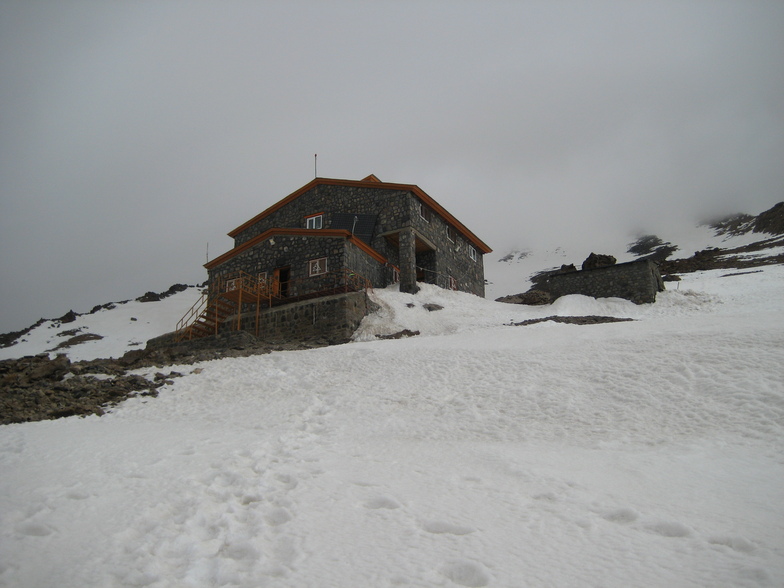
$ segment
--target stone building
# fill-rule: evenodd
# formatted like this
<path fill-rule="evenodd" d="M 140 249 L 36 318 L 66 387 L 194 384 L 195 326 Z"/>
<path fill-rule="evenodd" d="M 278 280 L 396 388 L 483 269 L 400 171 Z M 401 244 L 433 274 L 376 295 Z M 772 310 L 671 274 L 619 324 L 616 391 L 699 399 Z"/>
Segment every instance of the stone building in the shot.
<path fill-rule="evenodd" d="M 184 332 L 193 323 L 203 322 L 205 332 L 217 332 L 230 315 L 236 317 L 236 328 L 259 331 L 261 309 L 340 293 L 384 287 L 399 281 L 401 291 L 414 293 L 418 290 L 417 281 L 484 296 L 483 255 L 492 251 L 488 246 L 417 185 L 382 182 L 374 174 L 360 180 L 317 178 L 228 233 L 234 240 L 234 247 L 206 264 L 211 299 L 202 302 L 209 310 L 193 310 L 177 327 Z M 247 328 L 248 315 L 256 309 L 255 329 Z M 225 299 L 233 297 L 233 304 L 216 300 L 219 296 Z M 199 329 L 197 325 L 187 333 L 190 338 Z"/>
<path fill-rule="evenodd" d="M 604 297 L 617 297 L 627 299 L 637 304 L 654 303 L 657 293 L 665 289 L 657 264 L 649 259 L 642 259 L 614 265 L 614 257 L 612 264 L 592 267 L 584 269 L 550 273 L 537 287 L 549 293 L 553 299 L 570 294 L 580 294 L 597 298 Z"/>
<path fill-rule="evenodd" d="M 277 283 L 280 289 L 292 288 L 303 280 L 346 268 L 364 277 L 375 287 L 384 287 L 398 280 L 402 291 L 415 292 L 419 281 L 484 296 L 483 255 L 492 251 L 487 245 L 418 186 L 383 182 L 371 175 L 360 181 L 317 178 L 228 233 L 234 240 L 234 248 L 206 264 L 210 282 L 239 271 Z"/>

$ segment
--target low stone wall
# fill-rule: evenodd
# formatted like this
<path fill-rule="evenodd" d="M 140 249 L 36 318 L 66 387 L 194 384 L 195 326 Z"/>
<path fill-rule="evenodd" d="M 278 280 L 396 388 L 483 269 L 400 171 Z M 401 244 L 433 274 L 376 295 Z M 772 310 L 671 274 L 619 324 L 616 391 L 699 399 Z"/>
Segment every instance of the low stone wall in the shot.
<path fill-rule="evenodd" d="M 595 297 L 617 297 L 627 299 L 637 304 L 650 303 L 655 301 L 657 292 L 664 290 L 664 285 L 657 265 L 646 259 L 592 269 L 554 274 L 550 275 L 539 288 L 548 292 L 555 298 L 570 294 L 580 294 Z"/>
<path fill-rule="evenodd" d="M 364 316 L 376 308 L 364 291 L 328 296 L 261 310 L 259 314 L 259 327 L 257 338 L 261 341 L 272 343 L 302 341 L 322 339 L 331 344 L 348 342 Z M 256 312 L 246 312 L 241 317 L 241 329 L 256 335 Z M 229 330 L 236 327 L 236 316 L 224 322 L 223 330 Z"/>

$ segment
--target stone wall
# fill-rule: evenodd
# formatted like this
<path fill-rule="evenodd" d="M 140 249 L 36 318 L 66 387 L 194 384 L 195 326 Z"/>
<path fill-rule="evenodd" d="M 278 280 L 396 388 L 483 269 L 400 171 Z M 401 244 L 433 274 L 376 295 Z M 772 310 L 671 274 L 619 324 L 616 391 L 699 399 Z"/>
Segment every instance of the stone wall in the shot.
<path fill-rule="evenodd" d="M 385 257 L 390 264 L 401 267 L 400 250 L 382 235 L 408 227 L 412 228 L 436 248 L 436 252 L 419 252 L 416 262 L 422 280 L 446 288 L 450 287 L 450 278 L 454 279 L 457 288 L 484 297 L 484 274 L 482 253 L 475 249 L 476 259 L 471 258 L 470 251 L 473 247 L 464 236 L 454 229 L 450 229 L 448 223 L 433 211 L 425 211 L 425 218 L 420 211 L 420 200 L 410 192 L 378 188 L 322 184 L 314 187 L 235 236 L 235 247 L 272 228 L 305 228 L 307 215 L 323 213 L 323 229 L 332 228 L 331 213 L 346 213 L 376 215 L 375 231 L 369 243 L 371 247 Z M 224 270 L 230 262 L 226 262 L 220 269 Z M 347 264 L 351 269 L 360 270 Z"/>
<path fill-rule="evenodd" d="M 474 248 L 463 235 L 451 228 L 448 223 L 434 212 L 423 217 L 420 212 L 420 201 L 412 196 L 411 201 L 413 208 L 411 215 L 413 229 L 423 236 L 435 246 L 436 250 L 417 253 L 417 264 L 422 281 L 434 284 L 444 288 L 451 288 L 451 277 L 459 290 L 484 297 L 485 293 L 483 254 Z M 476 259 L 472 259 L 470 249 L 474 250 Z"/>
<path fill-rule="evenodd" d="M 555 298 L 570 294 L 580 294 L 595 297 L 617 297 L 627 299 L 637 304 L 654 303 L 657 292 L 665 290 L 657 264 L 647 259 L 586 270 L 574 271 L 549 275 L 539 288 L 548 292 Z"/>
<path fill-rule="evenodd" d="M 241 270 L 253 276 L 264 274 L 271 280 L 276 268 L 289 267 L 290 290 L 289 295 L 293 296 L 323 289 L 321 285 L 325 280 L 332 284 L 333 277 L 330 273 L 322 280 L 317 276 L 309 276 L 308 260 L 326 258 L 326 272 L 332 272 L 348 269 L 370 281 L 373 287 L 385 287 L 394 281 L 392 266 L 378 261 L 353 243 L 341 237 L 297 236 L 278 235 L 254 246 L 236 255 L 219 266 L 208 271 L 210 286 L 220 277 L 229 277 Z"/>
<path fill-rule="evenodd" d="M 275 268 L 290 267 L 289 280 L 300 280 L 308 277 L 308 260 L 327 258 L 327 271 L 344 269 L 346 261 L 345 257 L 346 239 L 339 237 L 322 237 L 284 236 L 278 235 L 241 252 L 220 265 L 208 271 L 210 285 L 220 276 L 231 276 L 241 270 L 255 276 L 264 273 L 271 279 Z"/>
<path fill-rule="evenodd" d="M 259 340 L 272 343 L 323 339 L 332 344 L 348 342 L 364 316 L 377 307 L 364 291 L 328 296 L 261 310 L 259 314 L 259 331 L 257 336 Z M 256 335 L 256 312 L 247 312 L 241 316 L 241 329 Z M 228 331 L 236 324 L 236 318 L 226 320 L 221 330 Z"/>
<path fill-rule="evenodd" d="M 314 187 L 235 236 L 235 247 L 272 228 L 306 228 L 306 217 L 315 214 L 324 213 L 322 229 L 332 228 L 331 213 L 336 212 L 377 215 L 377 234 L 399 227 L 401 220 L 406 220 L 409 208 L 405 191 L 322 184 Z M 384 246 L 379 242 L 374 242 L 372 246 L 385 255 L 387 254 L 375 245 Z"/>

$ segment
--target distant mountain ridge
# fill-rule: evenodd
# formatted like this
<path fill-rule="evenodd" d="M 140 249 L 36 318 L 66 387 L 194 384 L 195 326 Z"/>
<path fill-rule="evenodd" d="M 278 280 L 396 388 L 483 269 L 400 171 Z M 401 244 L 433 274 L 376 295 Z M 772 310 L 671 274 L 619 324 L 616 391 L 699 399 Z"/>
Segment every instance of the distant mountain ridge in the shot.
<path fill-rule="evenodd" d="M 733 214 L 718 220 L 704 223 L 715 231 L 716 235 L 736 236 L 750 233 L 765 233 L 773 235 L 784 235 L 784 202 L 779 202 L 771 208 L 755 216 L 743 213 Z"/>
<path fill-rule="evenodd" d="M 742 268 L 784 263 L 784 201 L 757 215 L 737 213 L 695 225 L 690 242 L 668 241 L 657 235 L 649 234 L 638 235 L 633 242 L 620 243 L 608 250 L 594 250 L 589 242 L 579 251 L 568 251 L 560 247 L 543 251 L 536 251 L 529 248 L 517 248 L 509 251 L 494 262 L 485 260 L 486 298 L 494 299 L 527 291 L 537 276 L 570 264 L 578 265 L 592 252 L 613 255 L 620 262 L 647 257 L 660 264 L 661 272 L 673 274 L 716 268 Z M 695 252 L 688 257 L 688 251 Z"/>
<path fill-rule="evenodd" d="M 40 353 L 65 351 L 68 347 L 95 348 L 94 353 L 121 355 L 126 349 L 143 347 L 147 339 L 173 330 L 176 322 L 199 296 L 199 287 L 175 284 L 163 293 L 149 292 L 135 299 L 95 305 L 89 313 L 76 313 L 72 309 L 57 319 L 41 319 L 26 329 L 0 335 L 0 359 Z M 702 233 L 700 249 L 689 258 L 671 259 L 673 252 L 686 249 L 682 244 L 669 242 L 655 235 L 643 235 L 625 246 L 625 256 L 619 251 L 595 251 L 614 255 L 620 261 L 649 256 L 661 264 L 662 273 L 674 274 L 716 268 L 745 268 L 784 262 L 784 201 L 757 215 L 735 214 L 698 225 L 694 230 Z M 528 290 L 532 276 L 567 264 L 578 264 L 593 251 L 587 248 L 575 254 L 560 247 L 544 251 L 521 248 L 509 251 L 494 262 L 486 258 L 487 298 L 492 299 Z M 116 326 L 124 331 L 122 337 L 109 331 L 105 321 L 111 315 Z M 142 318 L 149 314 L 138 309 L 140 304 L 153 310 L 152 319 Z"/>

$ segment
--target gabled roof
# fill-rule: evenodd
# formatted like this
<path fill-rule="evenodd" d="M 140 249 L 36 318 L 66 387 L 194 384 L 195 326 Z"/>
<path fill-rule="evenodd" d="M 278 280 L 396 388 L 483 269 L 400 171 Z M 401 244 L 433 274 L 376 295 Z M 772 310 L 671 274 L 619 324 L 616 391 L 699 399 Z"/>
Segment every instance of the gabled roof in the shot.
<path fill-rule="evenodd" d="M 204 268 L 211 269 L 220 265 L 242 252 L 272 237 L 279 236 L 306 236 L 310 238 L 325 237 L 331 237 L 344 238 L 353 244 L 380 263 L 388 263 L 387 259 L 380 253 L 368 245 L 350 231 L 343 229 L 312 229 L 290 228 L 272 228 L 232 249 L 216 258 L 204 264 Z"/>
<path fill-rule="evenodd" d="M 419 198 L 429 207 L 451 225 L 482 253 L 489 253 L 493 250 L 480 239 L 432 198 L 416 185 L 382 182 L 375 175 L 371 174 L 362 180 L 348 180 L 325 178 L 316 178 L 243 224 L 227 234 L 233 238 L 244 230 L 288 204 L 303 194 L 320 185 L 359 187 L 378 189 L 406 191 L 412 193 Z"/>

